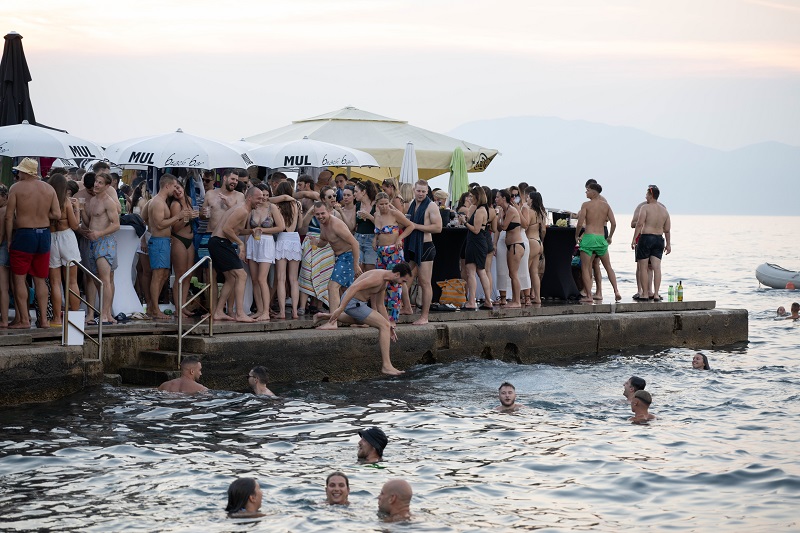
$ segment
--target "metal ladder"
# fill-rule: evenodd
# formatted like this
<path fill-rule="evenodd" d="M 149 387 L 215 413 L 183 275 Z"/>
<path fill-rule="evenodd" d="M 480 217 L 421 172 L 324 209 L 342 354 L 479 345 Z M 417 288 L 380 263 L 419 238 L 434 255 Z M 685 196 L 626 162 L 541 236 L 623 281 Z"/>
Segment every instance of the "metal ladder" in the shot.
<path fill-rule="evenodd" d="M 213 273 L 212 261 L 210 255 L 202 258 L 184 273 L 178 281 L 178 299 L 176 312 L 178 317 L 178 336 L 177 365 L 179 370 L 182 357 L 182 350 L 183 338 L 208 319 L 209 336 L 213 336 L 213 315 L 214 311 L 213 292 L 211 291 L 212 283 L 216 283 Z M 209 290 L 209 302 L 208 315 L 201 319 L 184 333 L 183 330 L 183 310 L 198 297 Z M 185 279 L 191 276 L 191 274 L 206 262 L 208 263 L 208 282 L 205 287 L 190 298 L 187 302 L 183 303 L 183 294 L 182 287 Z"/>
<path fill-rule="evenodd" d="M 102 344 L 103 326 L 102 314 L 103 302 L 103 282 L 77 260 L 71 260 L 66 267 L 65 282 L 65 296 L 64 300 L 65 316 L 62 322 L 62 338 L 61 342 L 62 346 L 67 346 L 68 327 L 71 325 L 83 332 L 84 336 L 94 343 L 98 348 L 97 358 L 93 359 L 83 359 L 83 362 L 98 362 L 102 361 L 102 354 L 103 348 Z M 73 292 L 70 288 L 70 267 L 75 264 L 99 284 L 99 310 L 91 304 L 78 293 Z M 76 324 L 69 319 L 70 313 L 70 306 L 69 304 L 71 295 L 75 295 L 80 301 L 86 304 L 87 309 L 91 309 L 101 317 L 98 321 L 98 337 L 96 341 L 92 336 L 85 332 L 85 326 Z"/>

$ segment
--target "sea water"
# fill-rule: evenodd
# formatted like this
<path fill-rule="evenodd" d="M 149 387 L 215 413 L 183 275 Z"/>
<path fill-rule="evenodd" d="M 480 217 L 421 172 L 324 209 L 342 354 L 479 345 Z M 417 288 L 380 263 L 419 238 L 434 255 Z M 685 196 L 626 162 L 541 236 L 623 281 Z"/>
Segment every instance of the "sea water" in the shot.
<path fill-rule="evenodd" d="M 663 289 L 682 280 L 687 300 L 716 300 L 719 308 L 746 308 L 749 312 L 750 342 L 706 351 L 712 371 L 691 370 L 693 350 L 633 348 L 567 365 L 518 365 L 477 359 L 453 364 L 414 367 L 404 377 L 344 383 L 297 383 L 276 389 L 284 399 L 267 400 L 236 392 L 215 392 L 206 396 L 181 397 L 146 389 L 101 387 L 54 403 L 0 409 L 0 530 L 119 531 L 360 531 L 384 529 L 376 514 L 376 497 L 387 478 L 406 478 L 414 489 L 412 525 L 389 525 L 393 531 L 503 531 L 517 529 L 619 531 L 625 528 L 680 531 L 751 531 L 800 530 L 800 373 L 800 323 L 775 319 L 775 309 L 800 300 L 800 292 L 759 288 L 753 270 L 765 260 L 800 270 L 800 257 L 793 244 L 799 217 L 739 217 L 679 216 L 673 217 L 673 254 L 665 256 Z M 227 484 L 239 476 L 257 477 L 264 492 L 262 520 L 238 521 L 224 518 Z M 611 256 L 626 302 L 636 292 L 628 216 L 620 216 L 621 227 L 611 245 Z M 646 378 L 657 420 L 647 425 L 631 425 L 629 405 L 622 398 L 622 383 L 633 374 Z M 357 429 L 378 425 L 390 436 L 382 469 L 356 465 Z M 324 506 L 324 478 L 336 469 L 350 476 L 350 507 Z M 525 408 L 516 414 L 496 414 L 497 388 L 502 381 L 512 381 Z M 401 326 L 399 334 L 411 334 L 412 327 Z M 606 279 L 604 295 L 613 295 Z"/>

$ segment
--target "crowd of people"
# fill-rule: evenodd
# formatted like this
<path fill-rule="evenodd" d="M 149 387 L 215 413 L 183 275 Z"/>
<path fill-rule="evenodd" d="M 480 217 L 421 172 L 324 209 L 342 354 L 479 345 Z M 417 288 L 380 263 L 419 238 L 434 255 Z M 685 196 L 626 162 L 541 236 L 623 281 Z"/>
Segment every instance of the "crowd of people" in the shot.
<path fill-rule="evenodd" d="M 8 192 L 0 191 L 2 243 L 0 256 L 0 327 L 29 328 L 28 287 L 33 285 L 39 327 L 62 324 L 64 309 L 78 309 L 77 297 L 64 298 L 64 269 L 76 260 L 102 280 L 103 306 L 97 318 L 90 311 L 87 322 L 111 325 L 118 320 L 111 312 L 117 256 L 115 234 L 122 222 L 142 229 L 135 287 L 150 319 L 172 320 L 162 309 L 165 303 L 187 302 L 191 283 L 167 285 L 171 275 L 177 280 L 200 258 L 211 256 L 219 288 L 198 271 L 197 286 L 210 285 L 215 320 L 245 322 L 296 319 L 307 313 L 322 322 L 321 329 L 334 329 L 338 322 L 354 322 L 379 329 L 383 372 L 399 374 L 388 359 L 388 343 L 395 338 L 399 315 L 415 313 L 408 291 L 413 282 L 419 289 L 417 326 L 428 323 L 433 293 L 431 276 L 437 251 L 432 239 L 449 219 L 468 230 L 460 254 L 461 272 L 467 288 L 463 310 L 514 308 L 541 304 L 541 281 L 545 267 L 543 243 L 549 221 L 540 192 L 525 183 L 498 190 L 474 183 L 450 206 L 447 191 L 431 189 L 426 181 L 401 185 L 389 177 L 379 187 L 369 181 L 355 181 L 323 169 L 316 178 L 301 174 L 295 181 L 278 171 L 259 181 L 243 169 L 183 173 L 162 175 L 152 197 L 147 179 L 127 185 L 101 160 L 87 173 L 52 167 L 46 180 L 39 178 L 36 160 L 25 158 L 16 168 L 18 179 Z M 589 179 L 575 232 L 582 272 L 583 301 L 603 300 L 599 264 L 604 266 L 618 301 L 621 297 L 607 250 L 616 229 L 616 220 L 599 184 Z M 638 291 L 634 298 L 659 300 L 661 253 L 670 253 L 670 220 L 665 207 L 658 202 L 659 189 L 651 184 L 633 219 Z M 78 275 L 70 266 L 70 290 L 94 302 L 100 285 Z M 174 310 L 188 316 L 203 316 L 212 302 L 196 299 L 196 308 Z M 243 298 L 249 275 L 253 289 L 253 306 L 247 309 Z M 9 291 L 15 299 L 15 321 L 8 323 Z"/>

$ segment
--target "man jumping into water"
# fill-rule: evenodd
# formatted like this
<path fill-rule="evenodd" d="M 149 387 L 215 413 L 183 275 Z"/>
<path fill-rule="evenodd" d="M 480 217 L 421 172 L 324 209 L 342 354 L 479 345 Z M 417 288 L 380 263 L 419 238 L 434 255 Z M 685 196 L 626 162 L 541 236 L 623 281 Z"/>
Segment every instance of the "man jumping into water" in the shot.
<path fill-rule="evenodd" d="M 392 364 L 390 357 L 390 341 L 397 341 L 396 329 L 390 324 L 384 303 L 386 288 L 388 283 L 406 283 L 410 281 L 412 276 L 408 263 L 402 262 L 395 265 L 391 271 L 379 269 L 371 270 L 358 277 L 343 295 L 338 307 L 330 313 L 318 313 L 314 316 L 314 320 L 328 320 L 316 329 L 327 330 L 337 329 L 337 319 L 344 323 L 351 324 L 365 324 L 379 330 L 379 343 L 382 361 L 382 373 L 389 375 L 399 375 L 405 372 L 396 369 Z M 367 304 L 368 300 L 372 300 L 372 309 Z"/>

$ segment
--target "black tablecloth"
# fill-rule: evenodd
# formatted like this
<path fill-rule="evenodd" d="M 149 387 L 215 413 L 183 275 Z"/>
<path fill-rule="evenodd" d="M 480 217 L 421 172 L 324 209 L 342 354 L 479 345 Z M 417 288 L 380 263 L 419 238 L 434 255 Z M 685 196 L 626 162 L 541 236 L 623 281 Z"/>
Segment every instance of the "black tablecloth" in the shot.
<path fill-rule="evenodd" d="M 573 277 L 571 264 L 575 243 L 575 228 L 550 226 L 547 230 L 544 242 L 545 259 L 546 263 L 545 270 L 541 285 L 541 294 L 543 298 L 580 299 L 580 294 Z"/>
<path fill-rule="evenodd" d="M 449 279 L 461 279 L 460 264 L 460 252 L 468 231 L 466 228 L 448 228 L 444 227 L 441 233 L 432 235 L 434 244 L 436 248 L 436 256 L 434 260 L 432 275 L 433 296 L 432 301 L 437 303 L 441 295 L 441 289 L 437 284 L 438 281 L 443 281 Z"/>

